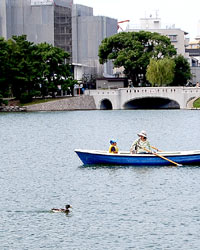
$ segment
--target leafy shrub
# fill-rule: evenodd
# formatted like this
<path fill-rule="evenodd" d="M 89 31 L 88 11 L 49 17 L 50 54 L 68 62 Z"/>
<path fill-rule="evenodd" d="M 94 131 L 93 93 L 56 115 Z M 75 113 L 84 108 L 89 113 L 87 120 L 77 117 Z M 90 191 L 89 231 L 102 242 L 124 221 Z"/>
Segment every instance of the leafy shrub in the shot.
<path fill-rule="evenodd" d="M 3 97 L 0 93 L 0 105 L 1 107 L 4 103 L 4 105 L 8 105 L 8 101 L 7 100 L 3 100 Z"/>
<path fill-rule="evenodd" d="M 20 97 L 20 101 L 22 104 L 31 102 L 32 100 L 32 95 L 31 95 L 27 93 L 22 93 Z"/>

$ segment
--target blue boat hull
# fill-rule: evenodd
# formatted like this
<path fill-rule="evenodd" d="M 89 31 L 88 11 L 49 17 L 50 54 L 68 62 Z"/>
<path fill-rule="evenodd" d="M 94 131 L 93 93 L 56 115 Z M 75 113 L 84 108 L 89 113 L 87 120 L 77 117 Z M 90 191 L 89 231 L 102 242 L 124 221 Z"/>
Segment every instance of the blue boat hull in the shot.
<path fill-rule="evenodd" d="M 157 156 L 150 154 L 141 154 L 143 155 L 138 154 L 132 155 L 127 153 L 125 154 L 110 154 L 103 152 L 98 152 L 90 150 L 91 151 L 79 150 L 75 150 L 75 151 L 83 163 L 84 164 L 99 164 L 120 165 L 145 166 L 162 166 L 173 165 L 172 163 Z M 173 161 L 179 164 L 186 165 L 195 165 L 200 164 L 200 151 L 192 153 L 188 154 L 188 152 L 189 151 L 184 151 L 187 152 L 187 153 L 183 154 L 182 152 L 178 154 L 166 155 L 168 154 L 162 155 Z"/>

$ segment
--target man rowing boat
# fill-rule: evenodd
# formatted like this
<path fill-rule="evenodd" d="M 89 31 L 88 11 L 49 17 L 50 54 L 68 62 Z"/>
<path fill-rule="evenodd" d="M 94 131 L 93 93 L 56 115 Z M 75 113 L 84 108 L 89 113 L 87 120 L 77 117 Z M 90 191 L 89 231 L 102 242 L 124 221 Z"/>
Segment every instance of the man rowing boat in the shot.
<path fill-rule="evenodd" d="M 151 152 L 151 147 L 149 141 L 147 139 L 147 135 L 145 131 L 141 131 L 141 132 L 137 134 L 140 137 L 136 140 L 135 140 L 131 146 L 130 151 L 130 153 L 135 154 L 135 153 L 140 154 L 148 153 L 146 152 L 149 151 Z"/>

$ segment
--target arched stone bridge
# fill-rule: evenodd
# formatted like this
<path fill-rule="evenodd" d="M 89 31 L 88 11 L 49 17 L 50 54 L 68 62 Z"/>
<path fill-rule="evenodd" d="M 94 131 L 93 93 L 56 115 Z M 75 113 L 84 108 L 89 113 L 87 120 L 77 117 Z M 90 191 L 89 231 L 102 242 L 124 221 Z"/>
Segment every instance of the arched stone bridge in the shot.
<path fill-rule="evenodd" d="M 193 102 L 195 99 L 200 98 L 200 88 L 196 87 L 141 87 L 137 88 L 125 88 L 102 90 L 86 90 L 85 95 L 93 96 L 97 109 L 142 109 L 160 109 L 164 108 L 183 109 L 189 108 L 189 104 Z"/>

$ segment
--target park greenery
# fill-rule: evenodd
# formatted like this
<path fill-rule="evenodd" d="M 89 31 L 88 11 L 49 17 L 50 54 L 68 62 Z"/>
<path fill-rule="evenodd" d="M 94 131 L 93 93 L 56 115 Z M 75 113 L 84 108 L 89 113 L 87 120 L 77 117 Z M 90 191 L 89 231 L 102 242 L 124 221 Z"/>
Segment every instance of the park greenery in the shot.
<path fill-rule="evenodd" d="M 9 97 L 14 97 L 24 103 L 31 101 L 33 97 L 38 97 L 36 96 L 44 97 L 49 95 L 53 97 L 62 89 L 64 91 L 68 91 L 73 88 L 74 84 L 76 83 L 71 72 L 71 68 L 68 62 L 70 57 L 69 53 L 48 43 L 35 44 L 27 40 L 25 35 L 20 36 L 14 36 L 10 39 L 6 41 L 4 38 L 0 38 L 0 105 L 4 102 L 2 98 Z"/>
<path fill-rule="evenodd" d="M 140 83 L 150 83 L 154 86 L 167 86 L 165 85 L 184 86 L 191 77 L 189 62 L 181 55 L 177 56 L 176 54 L 176 50 L 168 37 L 154 32 L 138 31 L 140 32 L 121 32 L 103 40 L 99 48 L 99 60 L 101 64 L 105 63 L 109 60 L 111 60 L 116 68 L 124 67 L 124 73 L 132 82 L 134 86 L 139 86 Z M 155 70 L 156 66 L 159 70 Z"/>
<path fill-rule="evenodd" d="M 175 67 L 174 72 L 174 76 L 173 81 L 169 84 L 172 86 L 185 86 L 187 84 L 188 80 L 190 80 L 192 76 L 189 63 L 188 62 L 182 55 L 176 55 L 178 56 L 174 57 Z"/>
<path fill-rule="evenodd" d="M 73 77 L 69 60 L 70 56 L 69 53 L 48 43 L 35 44 L 27 40 L 26 35 L 14 36 L 10 39 L 6 41 L 4 38 L 0 38 L 0 104 L 6 104 L 5 98 L 10 97 L 14 97 L 22 103 L 32 102 L 33 97 L 39 97 L 52 96 L 53 99 L 60 90 L 73 93 L 73 87 L 77 82 Z M 190 67 L 188 61 L 181 55 L 176 55 L 176 50 L 168 37 L 152 32 L 141 31 L 139 32 L 121 32 L 103 40 L 99 47 L 99 60 L 101 64 L 111 60 L 116 68 L 123 67 L 124 73 L 132 82 L 134 86 L 141 86 L 141 82 L 145 86 L 150 83 L 153 86 L 184 86 L 191 77 Z"/>
<path fill-rule="evenodd" d="M 200 108 L 200 98 L 199 98 L 193 102 L 195 103 L 193 104 L 194 108 Z"/>
<path fill-rule="evenodd" d="M 150 64 L 148 65 L 147 70 L 146 77 L 148 81 L 153 85 L 151 86 L 161 86 L 170 84 L 173 80 L 174 76 L 175 63 L 173 59 L 165 58 L 161 59 L 152 59 L 150 60 Z"/>

